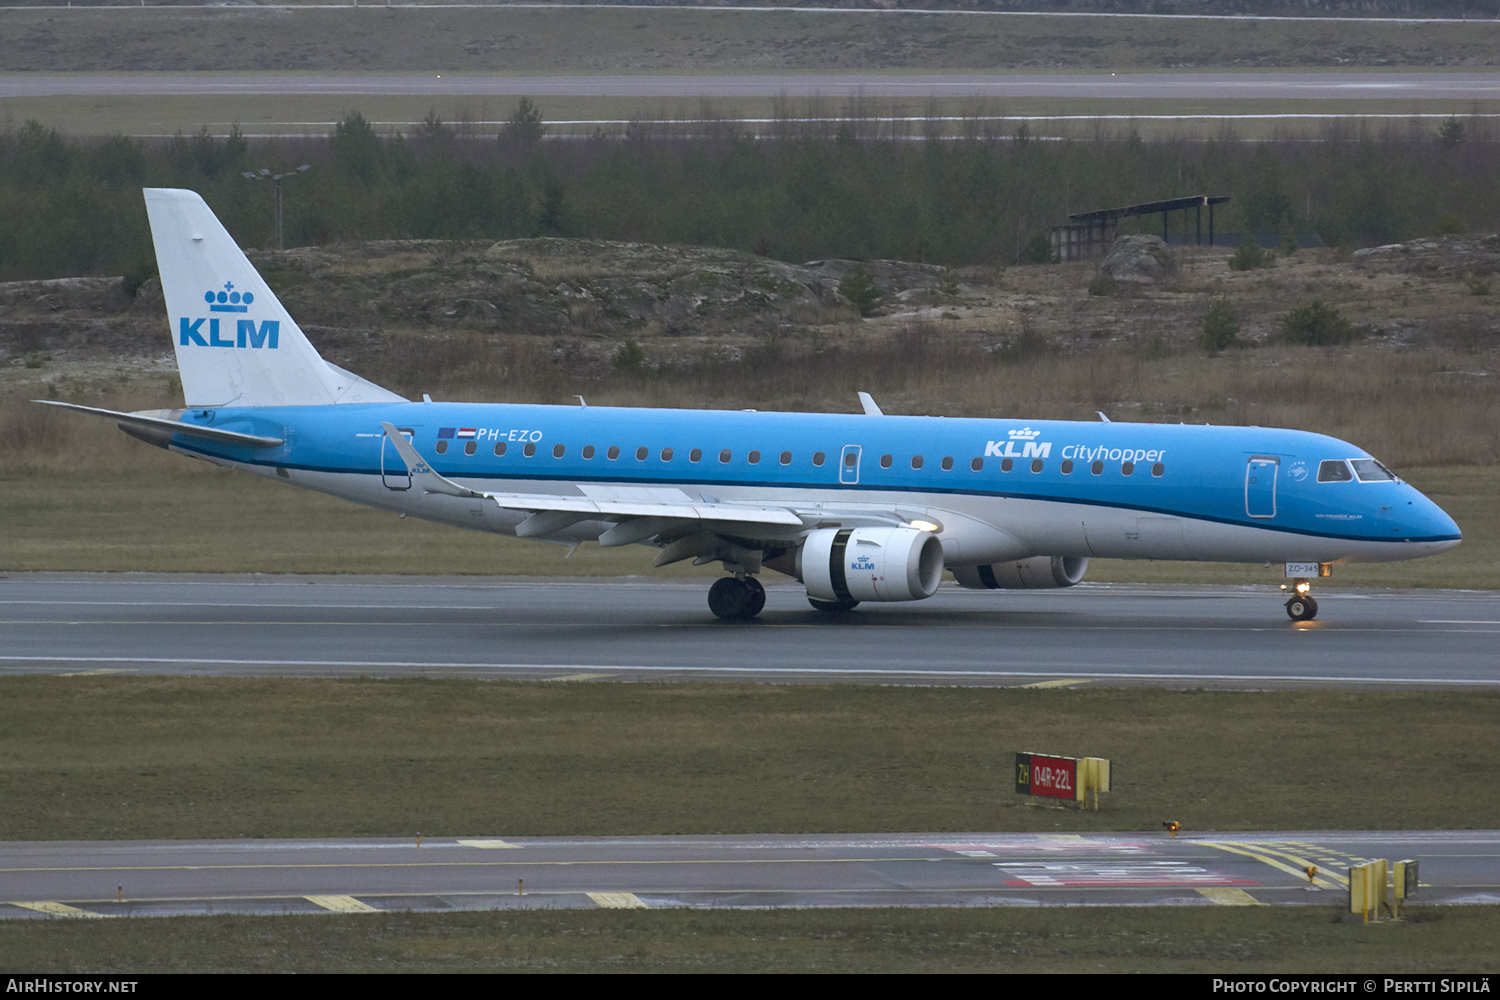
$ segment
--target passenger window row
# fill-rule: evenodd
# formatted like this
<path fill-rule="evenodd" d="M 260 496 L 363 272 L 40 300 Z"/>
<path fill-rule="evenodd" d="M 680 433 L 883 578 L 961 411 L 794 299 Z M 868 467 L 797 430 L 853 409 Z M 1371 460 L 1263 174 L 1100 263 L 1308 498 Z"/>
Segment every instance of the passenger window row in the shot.
<path fill-rule="evenodd" d="M 1346 467 L 1342 462 L 1324 462 L 1320 468 L 1319 481 L 1336 481 L 1337 470 L 1332 467 L 1342 468 L 1344 478 L 1350 477 Z M 1136 463 L 1127 460 L 1120 465 L 1120 474 L 1127 477 L 1134 474 Z M 884 454 L 879 457 L 879 468 L 890 469 L 895 462 L 892 454 Z M 659 453 L 660 462 L 672 462 L 675 453 L 673 448 L 662 448 Z M 650 456 L 650 448 L 641 445 L 635 452 L 636 461 L 646 461 Z M 1042 458 L 1034 458 L 1029 467 L 1032 473 L 1041 473 L 1046 465 Z M 732 449 L 722 449 L 717 457 L 722 465 L 733 461 Z M 1002 473 L 1014 471 L 1014 459 L 1004 457 L 999 465 Z M 753 449 L 745 457 L 750 465 L 760 464 L 762 453 Z M 821 451 L 813 454 L 811 461 L 815 467 L 824 466 L 827 455 Z M 694 448 L 688 453 L 689 463 L 699 463 L 703 456 L 702 449 Z M 850 451 L 844 455 L 844 464 L 851 468 L 858 464 L 858 455 Z M 778 459 L 780 465 L 789 466 L 794 458 L 790 451 L 782 451 Z M 1062 474 L 1071 475 L 1074 469 L 1073 460 L 1064 460 L 1059 467 Z M 918 470 L 924 467 L 924 456 L 916 455 L 910 459 L 911 469 Z M 1103 461 L 1094 461 L 1090 468 L 1091 475 L 1102 475 L 1105 466 Z M 1164 476 L 1164 463 L 1158 462 L 1151 466 L 1151 476 L 1158 477 Z M 586 445 L 581 453 L 585 460 L 591 460 L 597 452 L 593 445 Z M 567 447 L 560 443 L 552 447 L 553 458 L 563 458 Z M 471 440 L 464 444 L 464 454 L 472 456 L 477 452 L 477 443 Z M 607 459 L 613 461 L 619 458 L 621 449 L 611 445 L 606 452 Z M 498 457 L 507 454 L 507 442 L 500 442 L 494 445 L 494 454 Z M 951 471 L 954 465 L 952 456 L 944 456 L 939 465 L 945 471 Z M 533 457 L 536 453 L 536 443 L 526 443 L 522 450 L 524 456 Z M 438 454 L 446 454 L 448 441 L 440 438 L 434 446 Z M 972 471 L 982 471 L 985 463 L 981 456 L 971 460 Z"/>

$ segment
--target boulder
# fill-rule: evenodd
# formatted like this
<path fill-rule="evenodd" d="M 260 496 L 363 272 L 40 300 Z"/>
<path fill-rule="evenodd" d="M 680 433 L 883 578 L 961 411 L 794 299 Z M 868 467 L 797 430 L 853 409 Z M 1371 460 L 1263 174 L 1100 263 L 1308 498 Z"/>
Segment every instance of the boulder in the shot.
<path fill-rule="evenodd" d="M 1099 266 L 1098 273 L 1118 281 L 1145 284 L 1153 284 L 1175 277 L 1177 273 L 1177 263 L 1174 255 L 1162 239 L 1153 235 L 1125 235 L 1117 238 Z"/>
<path fill-rule="evenodd" d="M 1352 258 L 1356 266 L 1381 271 L 1424 274 L 1435 277 L 1460 278 L 1467 274 L 1491 274 L 1500 271 L 1500 235 L 1483 236 L 1444 236 L 1420 239 L 1355 251 Z"/>

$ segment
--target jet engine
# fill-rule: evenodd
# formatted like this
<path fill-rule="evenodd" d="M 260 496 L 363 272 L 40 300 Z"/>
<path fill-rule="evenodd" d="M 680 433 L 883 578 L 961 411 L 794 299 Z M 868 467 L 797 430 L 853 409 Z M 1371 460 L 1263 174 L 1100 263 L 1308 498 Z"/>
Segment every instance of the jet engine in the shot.
<path fill-rule="evenodd" d="M 933 533 L 912 528 L 871 528 L 820 529 L 809 534 L 798 555 L 797 570 L 813 600 L 852 606 L 852 602 L 867 601 L 887 602 L 921 600 L 932 596 L 938 589 L 944 566 L 942 543 Z"/>
<path fill-rule="evenodd" d="M 952 572 L 959 585 L 968 589 L 1050 589 L 1074 586 L 1083 579 L 1089 562 L 1088 557 L 1039 556 L 1022 560 L 982 565 L 953 567 Z"/>

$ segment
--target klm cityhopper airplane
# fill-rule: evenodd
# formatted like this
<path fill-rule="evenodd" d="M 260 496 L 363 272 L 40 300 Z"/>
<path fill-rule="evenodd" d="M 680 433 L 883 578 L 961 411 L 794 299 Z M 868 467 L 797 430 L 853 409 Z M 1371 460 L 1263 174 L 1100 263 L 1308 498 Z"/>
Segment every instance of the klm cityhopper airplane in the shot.
<path fill-rule="evenodd" d="M 1462 538 L 1456 524 L 1440 508 L 1358 447 L 1324 435 L 1274 428 L 885 416 L 865 393 L 862 415 L 412 402 L 323 360 L 201 198 L 189 190 L 149 189 L 145 196 L 187 409 L 125 413 L 53 403 L 115 419 L 126 434 L 178 453 L 395 512 L 462 527 L 569 545 L 650 545 L 657 564 L 722 562 L 726 574 L 708 590 L 709 609 L 724 620 L 754 617 L 766 602 L 757 574 L 767 567 L 798 579 L 818 611 L 847 612 L 861 602 L 917 601 L 933 596 L 947 568 L 963 588 L 994 589 L 1066 588 L 1082 580 L 1090 557 L 1283 563 L 1293 588 L 1286 611 L 1300 621 L 1317 615 L 1309 584 L 1336 563 L 1412 559 L 1450 549 Z"/>

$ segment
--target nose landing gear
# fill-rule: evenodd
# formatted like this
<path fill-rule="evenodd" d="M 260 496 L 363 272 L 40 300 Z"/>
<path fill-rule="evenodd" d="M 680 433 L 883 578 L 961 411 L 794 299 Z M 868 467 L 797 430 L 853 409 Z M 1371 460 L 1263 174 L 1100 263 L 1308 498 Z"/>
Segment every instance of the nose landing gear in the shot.
<path fill-rule="evenodd" d="M 1316 601 L 1310 594 L 1311 585 L 1307 579 L 1296 579 L 1292 586 L 1293 593 L 1285 605 L 1289 617 L 1296 621 L 1312 621 L 1318 613 L 1318 605 Z"/>
<path fill-rule="evenodd" d="M 711 586 L 708 596 L 709 608 L 714 615 L 725 620 L 747 620 L 758 615 L 765 606 L 766 596 L 763 586 L 752 575 L 741 578 L 725 577 L 718 580 Z"/>

